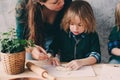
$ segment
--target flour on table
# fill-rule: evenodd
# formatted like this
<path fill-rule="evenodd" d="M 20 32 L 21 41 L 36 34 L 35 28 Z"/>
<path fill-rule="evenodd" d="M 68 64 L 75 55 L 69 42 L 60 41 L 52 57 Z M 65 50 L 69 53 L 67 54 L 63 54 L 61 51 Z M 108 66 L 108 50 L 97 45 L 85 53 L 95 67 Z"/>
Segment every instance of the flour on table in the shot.
<path fill-rule="evenodd" d="M 60 65 L 62 66 L 56 66 L 56 70 L 61 71 L 71 71 L 71 68 L 65 68 L 65 64 Z"/>

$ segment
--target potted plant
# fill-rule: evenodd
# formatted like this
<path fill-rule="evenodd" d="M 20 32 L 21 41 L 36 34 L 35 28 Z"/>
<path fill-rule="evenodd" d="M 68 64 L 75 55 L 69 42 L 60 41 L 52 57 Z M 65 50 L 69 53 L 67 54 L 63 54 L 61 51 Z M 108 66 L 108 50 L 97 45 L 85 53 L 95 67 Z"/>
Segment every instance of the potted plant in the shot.
<path fill-rule="evenodd" d="M 34 44 L 32 40 L 25 40 L 19 39 L 16 37 L 16 33 L 15 28 L 10 28 L 8 32 L 5 32 L 1 33 L 0 38 L 0 48 L 1 54 L 0 52 L 1 56 L 1 61 L 3 66 L 6 73 L 11 74 L 16 74 L 20 73 L 24 71 L 25 61 L 25 48 L 31 46 L 31 47 L 35 45 Z"/>

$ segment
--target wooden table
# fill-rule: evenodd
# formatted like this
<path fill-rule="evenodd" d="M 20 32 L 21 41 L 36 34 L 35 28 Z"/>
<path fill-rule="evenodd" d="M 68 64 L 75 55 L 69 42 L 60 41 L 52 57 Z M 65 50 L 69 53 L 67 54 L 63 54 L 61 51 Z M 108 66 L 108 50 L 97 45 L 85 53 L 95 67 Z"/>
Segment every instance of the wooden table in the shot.
<path fill-rule="evenodd" d="M 8 74 L 6 74 L 1 67 L 1 63 L 0 63 L 0 80 L 9 80 L 14 78 L 21 78 L 21 77 L 33 77 L 33 78 L 40 78 L 40 76 L 38 74 L 35 74 L 34 72 L 30 71 L 27 69 L 25 70 L 26 71 L 20 74 L 17 74 L 17 75 L 8 75 Z M 99 77 L 100 77 L 100 71 L 101 71 L 102 65 L 104 65 L 104 64 L 95 64 L 95 65 L 92 65 L 93 68 L 96 76 L 92 77 L 85 76 L 85 77 L 64 78 L 66 77 L 62 78 L 62 77 L 58 77 L 57 80 L 99 80 Z M 31 62 L 35 63 L 35 64 L 43 64 L 42 62 L 39 61 L 33 61 L 32 59 Z M 110 64 L 106 64 L 106 65 L 110 65 Z M 29 79 L 29 80 L 33 80 L 33 79 Z M 39 80 L 43 80 L 43 79 L 39 79 Z M 25 79 L 26 80 L 26 79 Z M 27 80 L 28 80 L 28 79 Z M 36 80 L 36 79 L 35 80 Z"/>

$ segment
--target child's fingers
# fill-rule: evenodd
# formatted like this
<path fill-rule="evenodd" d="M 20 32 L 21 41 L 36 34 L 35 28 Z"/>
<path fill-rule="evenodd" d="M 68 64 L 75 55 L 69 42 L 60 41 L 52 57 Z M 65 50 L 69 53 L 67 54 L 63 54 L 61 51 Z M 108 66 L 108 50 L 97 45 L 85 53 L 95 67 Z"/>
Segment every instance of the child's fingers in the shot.
<path fill-rule="evenodd" d="M 56 63 L 54 59 L 52 59 L 52 65 L 55 66 L 56 66 Z"/>
<path fill-rule="evenodd" d="M 58 61 L 56 58 L 53 58 L 52 61 L 52 65 L 56 66 L 60 65 L 59 59 Z"/>
<path fill-rule="evenodd" d="M 60 61 L 59 60 L 55 60 L 56 66 L 59 66 L 60 65 Z"/>
<path fill-rule="evenodd" d="M 70 63 L 67 63 L 65 67 L 68 68 L 72 68 L 76 65 L 73 64 L 73 62 L 68 62 Z"/>
<path fill-rule="evenodd" d="M 78 70 L 78 67 L 75 66 L 71 69 L 74 70 Z"/>

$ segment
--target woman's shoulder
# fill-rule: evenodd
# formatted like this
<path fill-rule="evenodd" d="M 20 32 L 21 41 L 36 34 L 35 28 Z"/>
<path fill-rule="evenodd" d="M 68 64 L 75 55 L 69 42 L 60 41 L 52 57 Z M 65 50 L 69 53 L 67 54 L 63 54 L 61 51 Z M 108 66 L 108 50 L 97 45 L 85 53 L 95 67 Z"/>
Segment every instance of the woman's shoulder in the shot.
<path fill-rule="evenodd" d="M 25 16 L 27 10 L 26 9 L 27 4 L 29 0 L 18 0 L 15 8 L 16 12 L 16 17 L 18 18 L 22 18 L 20 17 Z M 24 15 L 23 16 L 23 14 L 24 14 Z"/>
<path fill-rule="evenodd" d="M 16 2 L 21 3 L 28 3 L 29 0 L 19 0 Z"/>
<path fill-rule="evenodd" d="M 16 6 L 16 7 L 20 7 L 23 8 L 21 7 L 26 7 L 27 4 L 29 0 L 18 0 Z"/>

